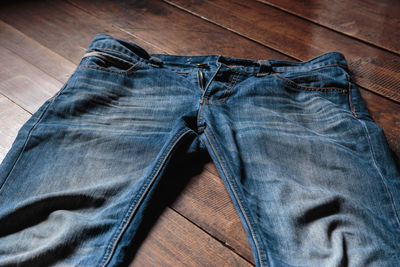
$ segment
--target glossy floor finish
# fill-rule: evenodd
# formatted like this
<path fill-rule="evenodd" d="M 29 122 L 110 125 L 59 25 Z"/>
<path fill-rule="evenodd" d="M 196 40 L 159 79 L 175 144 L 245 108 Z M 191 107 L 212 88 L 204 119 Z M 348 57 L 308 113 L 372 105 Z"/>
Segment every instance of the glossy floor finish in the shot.
<path fill-rule="evenodd" d="M 134 42 L 152 53 L 163 53 L 185 55 L 219 54 L 233 57 L 254 59 L 307 60 L 326 52 L 339 51 L 345 55 L 354 78 L 375 122 L 382 127 L 397 161 L 400 154 L 400 56 L 400 37 L 394 34 L 399 28 L 400 5 L 398 1 L 346 1 L 309 1 L 295 2 L 286 0 L 250 1 L 182 1 L 178 0 L 158 1 L 57 1 L 22 1 L 0 5 L 0 56 L 3 62 L 0 73 L 0 161 L 4 158 L 22 124 L 50 97 L 61 88 L 76 67 L 93 37 L 100 32 Z M 214 165 L 206 155 L 187 155 L 190 162 L 198 162 L 200 167 L 183 173 L 168 169 L 180 185 L 175 191 L 165 196 L 167 205 L 154 207 L 148 223 L 143 226 L 137 253 L 131 260 L 131 266 L 247 266 L 254 265 L 254 260 L 245 234 L 237 214 Z M 174 162 L 181 165 L 189 162 Z"/>

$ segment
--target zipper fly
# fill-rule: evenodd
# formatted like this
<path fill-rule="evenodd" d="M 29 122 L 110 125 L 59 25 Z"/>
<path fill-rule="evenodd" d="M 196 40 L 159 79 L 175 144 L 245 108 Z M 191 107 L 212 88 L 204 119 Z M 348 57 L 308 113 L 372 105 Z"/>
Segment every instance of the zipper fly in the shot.
<path fill-rule="evenodd" d="M 204 74 L 203 71 L 199 70 L 198 71 L 198 79 L 199 85 L 202 90 L 204 90 L 205 84 Z"/>

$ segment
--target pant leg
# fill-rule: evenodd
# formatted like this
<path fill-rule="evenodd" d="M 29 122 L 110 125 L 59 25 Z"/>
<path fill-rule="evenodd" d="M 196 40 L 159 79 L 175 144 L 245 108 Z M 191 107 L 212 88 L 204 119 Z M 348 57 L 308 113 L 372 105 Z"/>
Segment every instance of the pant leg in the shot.
<path fill-rule="evenodd" d="M 140 52 L 133 44 L 123 43 L 105 35 L 100 35 L 95 38 L 75 72 L 60 92 L 44 104 L 21 129 L 12 148 L 0 167 L 0 266 L 46 266 L 50 265 L 73 266 L 102 266 L 110 263 L 115 266 L 123 257 L 123 247 L 133 240 L 150 194 L 160 179 L 164 168 L 177 145 L 194 138 L 195 134 L 184 117 L 197 108 L 200 91 L 195 87 L 191 87 L 184 75 L 161 69 L 142 59 Z"/>
<path fill-rule="evenodd" d="M 210 99 L 203 117 L 208 126 L 201 137 L 217 165 L 240 216 L 249 239 L 258 266 L 397 266 L 400 262 L 400 227 L 399 220 L 400 178 L 381 130 L 370 118 L 357 89 L 349 80 L 344 65 L 328 63 L 337 54 L 331 54 L 307 63 L 285 68 L 275 61 L 275 73 L 263 76 L 241 72 L 230 91 L 229 97 Z"/>

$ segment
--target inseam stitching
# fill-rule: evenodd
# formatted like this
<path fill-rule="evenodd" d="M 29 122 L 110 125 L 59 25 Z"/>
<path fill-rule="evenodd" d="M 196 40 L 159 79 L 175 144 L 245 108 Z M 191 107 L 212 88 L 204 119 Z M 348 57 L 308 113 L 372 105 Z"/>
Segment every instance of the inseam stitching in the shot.
<path fill-rule="evenodd" d="M 329 92 L 337 92 L 345 94 L 348 92 L 348 89 L 344 89 L 332 87 L 324 88 L 311 87 L 301 86 L 292 81 L 291 80 L 284 77 L 277 73 L 271 73 L 271 75 L 288 85 L 300 90 L 312 91 L 328 93 Z"/>
<path fill-rule="evenodd" d="M 204 116 L 207 104 L 208 104 L 208 99 L 206 98 L 204 98 L 204 105 L 202 105 L 203 107 L 201 111 L 201 113 L 198 119 L 198 125 L 204 129 L 204 125 L 199 124 L 201 123 L 199 122 L 204 121 Z M 204 122 L 202 123 L 204 124 Z"/>
<path fill-rule="evenodd" d="M 141 193 L 139 198 L 134 206 L 130 205 L 131 206 L 128 210 L 123 219 L 120 226 L 113 235 L 112 242 L 108 245 L 104 256 L 103 257 L 101 266 L 106 266 L 109 262 L 113 255 L 115 251 L 117 244 L 120 240 L 132 218 L 137 209 L 142 202 L 144 197 L 147 193 L 150 187 L 151 187 L 162 168 L 165 162 L 174 148 L 177 143 L 187 134 L 193 130 L 187 130 L 178 135 L 178 137 L 173 143 L 169 149 L 168 149 L 157 163 L 159 165 L 157 169 L 147 184 L 144 185 Z M 131 203 L 134 202 L 135 197 L 131 201 Z"/>
<path fill-rule="evenodd" d="M 203 105 L 204 104 L 200 103 L 199 112 L 198 110 L 197 117 L 197 125 L 200 125 L 200 119 L 203 107 Z M 205 99 L 207 98 L 202 98 Z"/>
<path fill-rule="evenodd" d="M 216 149 L 211 141 L 206 129 L 204 132 L 216 156 L 216 157 L 220 164 L 228 181 L 229 184 L 232 191 L 233 192 L 237 202 L 239 205 L 243 215 L 244 215 L 246 222 L 252 234 L 254 242 L 256 246 L 258 252 L 259 260 L 261 264 L 261 266 L 265 266 L 262 259 L 260 247 L 257 240 L 255 232 L 253 228 L 250 223 L 250 221 L 246 213 L 233 186 L 232 182 L 229 175 L 220 158 Z"/>

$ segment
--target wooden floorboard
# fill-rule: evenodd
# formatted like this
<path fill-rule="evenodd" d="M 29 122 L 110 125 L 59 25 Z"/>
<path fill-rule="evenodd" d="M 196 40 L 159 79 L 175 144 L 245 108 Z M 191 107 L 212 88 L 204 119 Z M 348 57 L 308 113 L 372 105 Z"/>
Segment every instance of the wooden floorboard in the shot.
<path fill-rule="evenodd" d="M 398 41 L 400 37 L 399 26 L 399 19 L 400 1 L 396 0 L 375 1 L 373 0 L 354 0 L 350 1 L 334 0 L 328 0 L 316 1 L 308 0 L 302 1 L 280 0 L 257 0 L 280 9 L 336 31 L 361 40 L 373 45 L 386 49 L 400 55 L 400 44 Z"/>
<path fill-rule="evenodd" d="M 29 22 L 29 16 L 33 16 L 30 19 L 39 16 L 44 16 L 47 14 L 51 14 L 47 22 L 43 23 L 40 28 L 42 29 L 43 35 L 37 36 L 33 35 L 33 38 L 50 48 L 51 50 L 56 51 L 57 48 L 51 40 L 57 39 L 53 36 L 46 40 L 46 27 L 49 27 L 48 32 L 52 29 L 48 26 L 51 22 L 53 30 L 55 28 L 54 24 L 59 23 L 59 28 L 52 31 L 56 32 L 61 31 L 59 38 L 60 39 L 79 30 L 78 27 L 82 24 L 76 24 L 72 21 L 68 25 L 66 20 L 60 18 L 56 21 L 52 20 L 55 12 L 59 18 L 62 13 L 57 13 L 57 10 L 62 10 L 68 13 L 69 16 L 78 18 L 83 15 L 81 10 L 62 2 L 65 5 L 55 7 L 49 4 L 48 6 L 43 5 L 36 9 L 33 5 L 29 13 L 25 14 L 24 21 Z M 248 255 L 246 256 L 252 261 L 253 260 L 249 254 L 250 250 L 244 233 L 236 213 L 233 213 L 233 217 L 230 227 L 227 228 L 224 223 L 226 220 L 221 215 L 215 218 L 216 222 L 207 225 L 201 222 L 194 221 L 196 224 L 204 226 L 210 226 L 210 229 L 204 229 L 208 232 L 214 232 L 229 233 L 228 229 L 234 235 L 227 235 L 227 238 L 220 237 L 221 241 L 228 244 L 240 244 L 240 248 L 234 249 L 237 251 L 246 251 L 241 254 Z M 62 52 L 62 56 L 68 57 L 72 60 L 79 62 L 80 59 L 74 59 L 72 56 L 80 52 L 82 57 L 84 51 L 78 48 L 82 46 L 88 46 L 89 43 L 83 45 L 84 37 L 82 40 L 74 39 L 78 41 L 72 45 L 67 49 Z M 184 214 L 200 214 L 205 215 L 204 218 L 208 218 L 209 215 L 201 210 L 191 211 L 194 209 L 188 204 L 184 206 L 181 205 L 179 210 Z M 85 16 L 85 23 L 92 25 L 97 25 L 100 27 L 108 27 L 108 24 L 92 18 L 91 20 L 86 13 Z M 31 33 L 35 31 L 29 23 L 19 23 L 16 24 L 22 32 Z M 223 200 L 229 204 L 228 210 L 234 210 L 233 205 L 228 197 Z M 218 191 L 227 194 L 221 182 L 219 185 Z M 122 33 L 115 27 L 109 29 L 118 34 Z M 232 239 L 237 236 L 241 236 L 242 243 Z M 200 201 L 205 201 L 197 198 L 201 197 L 196 195 L 192 198 L 196 198 Z M 81 31 L 80 36 L 86 37 L 85 33 Z M 130 35 L 129 38 L 133 41 L 138 41 L 133 39 Z M 208 176 L 204 176 L 205 181 L 207 181 Z M 222 219 L 218 225 L 218 218 Z M 181 11 L 177 10 L 179 13 L 183 13 Z M 63 27 L 66 30 L 62 31 Z M 173 11 L 175 9 L 170 7 Z M 212 205 L 211 201 L 208 203 Z M 218 201 L 218 199 L 213 200 Z"/>
<path fill-rule="evenodd" d="M 31 113 L 35 112 L 44 102 L 58 91 L 62 85 L 62 83 L 25 60 L 11 51 L 1 46 L 0 47 L 0 57 L 4 65 L 5 62 L 8 68 L 1 68 L 0 73 L 0 92 L 4 95 L 23 108 Z"/>
<path fill-rule="evenodd" d="M 200 3 L 194 0 L 190 1 L 182 0 L 168 0 L 167 2 L 173 5 L 248 38 L 299 60 L 308 60 L 319 55 L 332 51 L 338 51 L 344 54 L 348 61 L 349 67 L 357 84 L 369 90 L 377 93 L 396 101 L 400 103 L 400 95 L 398 91 L 400 84 L 400 56 L 366 44 L 357 40 L 315 24 L 277 9 L 253 0 L 245 1 L 205 0 Z"/>
<path fill-rule="evenodd" d="M 267 49 L 226 30 L 191 15 L 161 1 L 153 0 L 139 2 L 129 1 L 104 1 L 100 4 L 97 4 L 92 1 L 78 1 L 73 0 L 68 1 L 81 8 L 90 14 L 113 25 L 118 28 L 131 32 L 135 32 L 135 35 L 153 44 L 154 46 L 161 47 L 167 52 L 171 54 L 190 55 L 221 54 L 240 57 L 246 55 L 247 58 L 258 58 L 261 53 L 266 57 L 271 58 L 279 58 L 288 59 L 290 58 L 271 49 Z M 163 34 L 167 28 L 169 34 Z M 114 10 L 114 12 L 108 12 L 108 10 Z"/>
<path fill-rule="evenodd" d="M 65 59 L 48 48 L 43 46 L 39 43 L 31 38 L 20 32 L 13 27 L 0 20 L 0 45 L 15 54 L 42 71 L 53 77 L 61 83 L 65 83 L 68 79 L 75 69 L 76 65 L 70 61 Z"/>
<path fill-rule="evenodd" d="M 32 113 L 50 97 L 59 90 L 62 84 L 18 55 L 0 46 L 0 54 L 5 64 L 14 67 L 12 68 L 2 68 L 0 75 L 1 80 L 0 87 L 6 95 L 18 103 L 21 108 L 2 95 L 0 106 L 2 120 L 0 135 L 2 139 L 1 146 L 1 161 L 5 155 L 23 122 L 29 117 L 29 113 L 25 109 Z M 195 235 L 191 237 L 190 242 L 196 245 L 196 249 L 191 250 L 190 257 L 195 257 L 199 259 L 203 256 L 212 256 L 219 255 L 218 257 L 227 262 L 239 263 L 235 266 L 245 266 L 250 264 L 243 258 L 237 255 L 236 251 L 245 250 L 245 255 L 252 260 L 245 235 L 239 220 L 236 216 L 230 223 L 233 227 L 228 225 L 224 230 L 229 233 L 229 228 L 232 234 L 230 243 L 235 243 L 234 237 L 240 236 L 243 243 L 239 249 L 226 249 L 228 242 L 222 241 L 225 245 L 221 246 L 220 241 L 207 234 Z M 164 250 L 174 248 L 175 255 L 189 255 L 186 251 L 189 247 L 183 250 L 176 246 L 176 241 L 157 230 L 161 227 L 175 229 L 175 234 L 185 236 L 186 232 L 178 232 L 182 225 L 176 225 L 170 222 L 181 221 L 181 215 L 168 207 L 165 212 L 169 213 L 168 220 L 161 216 L 158 223 L 150 234 L 151 238 L 146 240 L 141 247 L 138 255 L 135 259 L 141 262 L 149 260 L 148 255 L 142 251 L 150 251 L 155 246 Z M 7 28 L 8 33 L 12 36 L 19 34 L 21 38 L 18 46 L 34 51 L 39 51 L 44 59 L 35 62 L 47 72 L 61 64 L 69 64 L 66 59 L 46 49 L 14 29 L 3 22 L 2 29 Z M 228 203 L 228 207 L 220 207 L 220 212 L 216 218 L 222 218 L 226 220 L 225 215 L 236 215 L 229 198 L 214 198 L 215 202 L 220 203 L 224 201 Z M 176 210 L 186 212 L 181 208 L 183 198 L 178 198 L 173 206 Z M 221 194 L 227 194 L 222 184 L 217 182 L 218 187 L 212 191 Z M 152 261 L 159 261 L 167 259 L 164 254 L 157 254 L 160 258 L 153 256 Z M 205 185 L 209 188 L 210 175 L 202 175 Z M 194 223 L 187 221 L 184 228 L 197 229 Z M 70 69 L 66 68 L 64 73 L 53 73 L 57 76 L 66 77 Z M 208 246 L 216 246 L 212 252 L 204 253 Z M 23 52 L 20 48 L 14 47 L 15 52 Z M 193 203 L 189 203 L 185 205 L 187 213 L 187 207 L 192 207 Z M 190 197 L 190 193 L 184 193 L 182 197 Z M 196 210 L 192 210 L 191 214 L 198 214 Z M 192 197 L 196 203 L 200 200 Z M 215 229 L 220 230 L 214 225 L 210 226 Z M 13 68 L 19 68 L 19 72 Z M 209 200 L 208 205 L 213 204 Z M 157 233 L 154 237 L 153 231 Z M 198 225 L 205 225 L 200 222 Z"/>
<path fill-rule="evenodd" d="M 384 97 L 379 97 L 373 93 L 365 90 L 360 90 L 362 96 L 373 119 L 378 125 L 382 127 L 387 140 L 389 145 L 391 149 L 394 153 L 396 157 L 395 159 L 400 167 L 400 105 L 388 99 L 382 98 Z"/>
<path fill-rule="evenodd" d="M 233 252 L 229 248 L 218 242 L 199 228 L 193 227 L 192 223 L 181 216 L 174 216 L 172 209 L 166 209 L 162 214 L 150 233 L 141 246 L 132 262 L 131 266 L 251 266 L 253 265 Z"/>
<path fill-rule="evenodd" d="M 69 0 L 75 5 L 97 18 L 100 18 L 116 28 L 123 29 L 130 32 L 135 32 L 136 36 L 147 40 L 155 46 L 163 46 L 167 53 L 174 54 L 189 54 L 194 55 L 214 52 L 204 49 L 205 44 L 222 54 L 237 57 L 246 57 L 256 59 L 262 55 L 262 58 L 271 58 L 287 60 L 288 58 L 266 47 L 239 36 L 196 17 L 176 9 L 169 5 L 161 3 L 158 1 L 146 1 L 146 4 L 142 3 L 134 8 L 136 3 L 124 2 L 105 1 L 101 4 L 95 4 L 89 0 L 83 1 L 77 1 Z M 387 105 L 397 107 L 395 103 L 385 101 L 385 106 L 374 106 L 373 112 L 385 112 L 388 118 L 380 124 L 383 128 L 392 147 L 396 154 L 400 156 L 400 152 L 397 142 L 397 136 L 393 134 L 398 127 L 399 117 L 396 113 L 386 113 Z M 372 93 L 365 101 L 380 102 L 380 97 Z M 197 39 L 202 40 L 202 42 L 193 42 L 193 37 L 187 37 L 188 32 L 196 32 Z M 223 40 L 230 40 L 214 42 L 215 38 L 225 33 Z M 240 48 L 232 52 L 230 47 L 226 47 L 231 44 L 234 44 Z M 168 35 L 161 34 L 167 28 L 174 28 Z M 162 12 L 149 11 L 144 16 L 142 10 L 152 10 L 162 10 Z M 175 21 L 181 21 L 185 22 L 176 25 Z M 277 45 L 284 47 L 283 41 Z M 276 39 L 271 33 L 271 39 Z M 114 13 L 107 12 L 114 9 Z M 265 36 L 268 36 L 268 32 L 264 32 Z M 244 25 L 249 25 L 249 23 L 244 23 Z M 186 5 L 190 2 L 185 1 Z M 325 44 L 318 44 L 322 46 Z"/>
<path fill-rule="evenodd" d="M 0 162 L 1 162 L 10 148 L 21 126 L 29 119 L 30 115 L 27 111 L 24 110 L 20 107 L 4 96 L 4 95 L 0 94 Z"/>
<path fill-rule="evenodd" d="M 247 237 L 237 216 L 235 209 L 213 163 L 208 163 L 202 173 L 190 179 L 189 183 L 171 206 L 175 210 L 212 235 L 250 262 L 254 261 L 251 250 L 248 244 Z M 212 173 L 210 169 L 215 169 Z"/>
<path fill-rule="evenodd" d="M 4 68 L 0 68 L 0 161 L 4 156 L 20 127 L 39 106 L 59 89 L 72 73 L 93 37 L 98 33 L 106 33 L 135 43 L 152 53 L 164 53 L 186 55 L 220 54 L 235 57 L 258 59 L 305 60 L 329 50 L 338 50 L 344 53 L 348 58 L 357 83 L 370 91 L 360 90 L 375 122 L 383 128 L 391 148 L 400 158 L 400 105 L 377 94 L 399 101 L 399 55 L 388 51 L 398 52 L 399 37 L 377 39 L 381 25 L 369 32 L 369 22 L 358 28 L 347 21 L 340 25 L 335 17 L 327 14 L 322 17 L 302 9 L 301 2 L 290 8 L 285 0 L 251 1 L 184 1 L 177 0 L 159 1 L 63 1 L 51 1 L 22 1 L 0 6 L 0 50 Z M 248 266 L 255 263 L 245 234 L 236 212 L 214 164 L 208 162 L 200 174 L 193 177 L 172 204 L 164 210 L 139 249 L 131 265 L 136 266 Z M 372 22 L 378 21 L 390 30 L 397 25 L 392 19 L 395 11 L 388 11 L 389 21 L 379 21 L 383 17 L 371 10 L 372 2 L 367 2 L 364 13 L 360 13 L 355 21 L 359 24 L 365 14 L 371 13 Z M 342 8 L 343 1 L 329 8 Z M 315 12 L 323 14 L 328 12 L 317 8 Z M 353 12 L 347 9 L 345 14 Z M 384 5 L 377 3 L 382 9 Z"/>
<path fill-rule="evenodd" d="M 133 41 L 147 50 L 154 51 L 158 51 L 146 42 L 135 37 L 131 34 L 120 30 L 114 27 L 101 19 L 97 20 L 91 17 L 85 12 L 63 1 L 18 1 L 18 2 L 4 6 L 0 15 L 0 19 L 42 45 L 75 64 L 79 63 L 84 53 L 94 36 L 99 33 L 106 33 L 111 34 L 117 38 Z"/>

